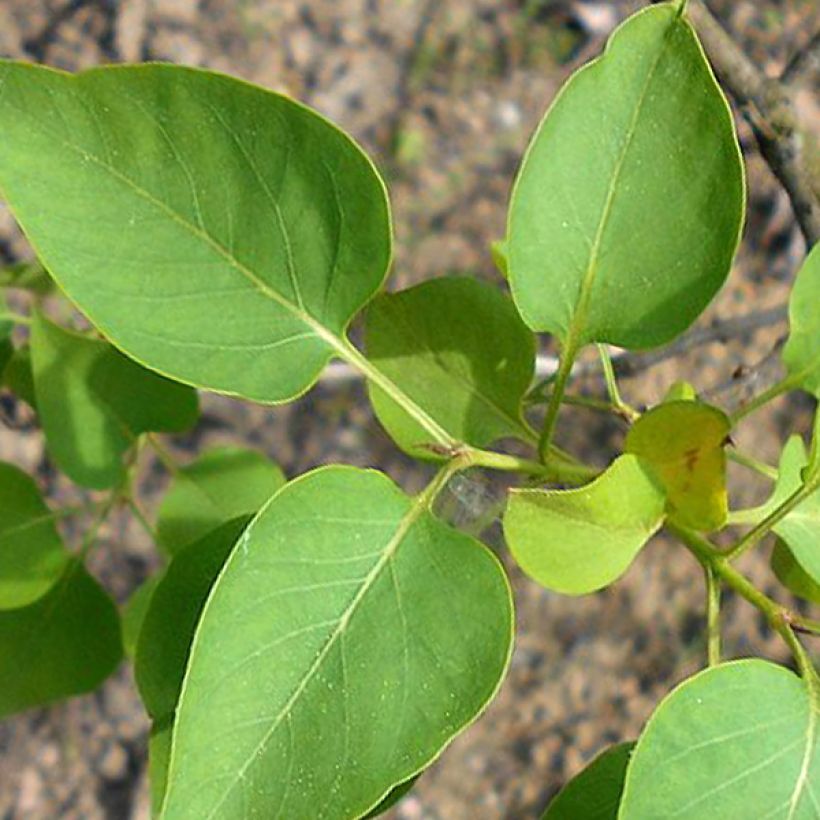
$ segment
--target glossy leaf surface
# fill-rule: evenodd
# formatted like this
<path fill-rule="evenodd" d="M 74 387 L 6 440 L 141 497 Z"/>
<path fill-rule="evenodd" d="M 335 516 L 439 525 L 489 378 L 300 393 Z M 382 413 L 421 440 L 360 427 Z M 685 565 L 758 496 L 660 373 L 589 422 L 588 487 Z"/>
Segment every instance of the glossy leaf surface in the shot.
<path fill-rule="evenodd" d="M 577 775 L 569 781 L 550 804 L 541 820 L 617 820 L 621 796 L 628 763 L 635 742 L 625 742 L 610 747 L 596 757 Z"/>
<path fill-rule="evenodd" d="M 820 399 L 820 308 L 820 243 L 812 249 L 798 273 L 791 293 L 789 306 L 790 334 L 783 352 L 783 358 L 792 379 Z"/>
<path fill-rule="evenodd" d="M 44 595 L 57 581 L 65 570 L 69 557 L 55 526 L 55 517 L 46 505 L 36 484 L 28 475 L 13 465 L 0 462 L 0 610 L 26 606 Z"/>
<path fill-rule="evenodd" d="M 32 324 L 31 351 L 36 403 L 50 453 L 63 471 L 78 484 L 99 489 L 112 487 L 122 480 L 124 473 L 122 456 L 141 433 L 152 431 L 180 432 L 194 425 L 198 412 L 197 396 L 191 388 L 175 383 L 144 368 L 124 356 L 107 343 L 62 328 L 38 314 Z"/>
<path fill-rule="evenodd" d="M 817 817 L 817 797 L 820 793 L 819 719 L 817 697 L 802 680 L 785 668 L 759 659 L 731 662 L 703 671 L 683 683 L 662 701 L 642 733 L 628 767 L 619 820 L 656 820 L 663 817 L 679 817 L 688 820 L 752 817 L 773 820 L 812 820 Z"/>
<path fill-rule="evenodd" d="M 514 300 L 531 329 L 552 332 L 573 349 L 594 341 L 642 349 L 669 341 L 691 324 L 725 281 L 740 235 L 744 205 L 743 168 L 730 111 L 689 24 L 672 2 L 641 9 L 614 32 L 603 55 L 573 75 L 552 104 L 527 151 L 511 199 L 508 233 L 510 279 Z"/>
<path fill-rule="evenodd" d="M 544 587 L 566 594 L 579 595 L 595 591 L 613 582 L 624 573 L 642 547 L 659 528 L 663 520 L 665 500 L 662 490 L 646 472 L 636 457 L 627 455 L 619 458 L 597 479 L 584 487 L 572 490 L 513 490 L 503 521 L 506 541 L 516 561 L 527 574 Z"/>
<path fill-rule="evenodd" d="M 0 667 L 3 677 L 0 689 L 0 717 L 95 689 L 116 667 L 122 656 L 119 619 L 115 604 L 95 580 L 75 561 L 67 566 L 62 577 L 47 594 L 29 606 L 0 613 Z"/>
<path fill-rule="evenodd" d="M 395 294 L 383 294 L 367 310 L 366 347 L 368 358 L 455 439 L 481 448 L 504 436 L 532 437 L 522 421 L 521 400 L 533 377 L 535 354 L 534 337 L 519 318 L 511 301 L 490 284 L 462 277 L 450 277 L 434 280 Z M 423 445 L 430 443 L 430 434 L 372 383 L 369 391 L 377 416 L 388 432 L 408 453 L 417 457 L 424 455 Z"/>
<path fill-rule="evenodd" d="M 431 517 L 424 496 L 414 502 L 380 473 L 344 467 L 322 468 L 286 485 L 257 516 L 234 549 L 209 596 L 195 636 L 177 711 L 163 817 L 168 819 L 219 815 L 347 818 L 368 812 L 395 786 L 422 770 L 492 697 L 507 666 L 511 645 L 512 613 L 509 587 L 497 559 L 477 542 Z"/>
<path fill-rule="evenodd" d="M 340 343 L 348 321 L 377 290 L 387 271 L 391 244 L 388 205 L 383 185 L 368 159 L 347 136 L 318 115 L 289 98 L 216 73 L 161 64 L 93 69 L 74 76 L 22 63 L 0 62 L 0 132 L 0 188 L 33 245 L 59 285 L 110 341 L 147 366 L 188 383 L 265 402 L 285 401 L 307 390 Z"/>
<path fill-rule="evenodd" d="M 280 468 L 263 454 L 256 451 L 233 447 L 218 447 L 204 452 L 194 461 L 178 470 L 160 507 L 157 524 L 158 543 L 167 553 L 174 555 L 187 545 L 204 536 L 210 531 L 236 517 L 256 513 L 286 481 Z"/>
<path fill-rule="evenodd" d="M 712 406 L 688 400 L 666 402 L 645 413 L 630 430 L 625 442 L 625 450 L 638 456 L 664 488 L 667 496 L 667 510 L 671 519 L 680 525 L 707 532 L 721 528 L 728 516 L 728 497 L 726 483 L 726 458 L 725 449 L 730 429 L 730 422 L 723 412 Z"/>

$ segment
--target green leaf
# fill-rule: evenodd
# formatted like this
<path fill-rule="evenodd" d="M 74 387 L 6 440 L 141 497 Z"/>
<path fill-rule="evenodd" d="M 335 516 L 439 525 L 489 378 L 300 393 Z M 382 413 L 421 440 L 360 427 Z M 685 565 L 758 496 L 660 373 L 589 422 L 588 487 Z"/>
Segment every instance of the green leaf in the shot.
<path fill-rule="evenodd" d="M 635 742 L 623 742 L 607 749 L 599 755 L 571 780 L 567 783 L 550 804 L 541 820 L 617 820 L 620 801 L 628 762 L 635 745 Z"/>
<path fill-rule="evenodd" d="M 427 511 L 435 484 L 413 502 L 381 473 L 337 466 L 316 470 L 285 486 L 258 515 L 234 549 L 209 596 L 196 633 L 177 710 L 164 811 L 164 818 L 218 816 L 352 817 L 367 813 L 395 786 L 422 770 L 485 706 L 497 690 L 508 663 L 511 646 L 512 612 L 509 586 L 497 559 L 477 541 L 444 525 Z"/>
<path fill-rule="evenodd" d="M 37 410 L 37 404 L 34 389 L 30 347 L 26 344 L 13 350 L 2 372 L 2 385 L 7 387 L 15 396 L 29 404 L 32 409 Z"/>
<path fill-rule="evenodd" d="M 505 279 L 509 279 L 508 249 L 506 240 L 496 240 L 491 243 L 490 247 L 492 259 L 497 269 Z"/>
<path fill-rule="evenodd" d="M 697 401 L 697 393 L 694 387 L 689 382 L 683 381 L 676 381 L 669 388 L 663 400 L 665 402 L 688 401 Z"/>
<path fill-rule="evenodd" d="M 379 288 L 387 272 L 391 249 L 389 208 L 383 184 L 366 155 L 337 127 L 292 99 L 217 73 L 159 64 L 91 69 L 75 76 L 28 64 L 0 62 L 0 133 L 0 188 L 38 254 L 60 286 L 111 342 L 148 367 L 194 385 L 265 402 L 282 402 L 307 391 L 332 355 L 349 352 L 343 334 L 351 318 Z"/>
<path fill-rule="evenodd" d="M 161 571 L 145 579 L 133 592 L 122 610 L 122 630 L 123 646 L 126 657 L 134 659 L 139 635 L 155 589 L 162 578 L 163 572 Z"/>
<path fill-rule="evenodd" d="M 45 295 L 54 290 L 54 283 L 42 265 L 36 261 L 30 262 L 20 262 L 0 268 L 0 287 L 18 288 L 27 290 L 40 295 Z"/>
<path fill-rule="evenodd" d="M 204 452 L 193 462 L 178 471 L 159 509 L 157 524 L 157 540 L 166 553 L 174 555 L 184 547 L 220 525 L 236 517 L 256 513 L 286 481 L 281 469 L 264 455 L 255 451 L 231 447 L 220 447 Z"/>
<path fill-rule="evenodd" d="M 791 379 L 820 400 L 820 312 L 817 307 L 820 302 L 820 243 L 811 250 L 798 273 L 791 293 L 789 306 L 790 326 L 790 334 L 782 354 Z"/>
<path fill-rule="evenodd" d="M 3 677 L 0 687 L 0 717 L 93 690 L 116 668 L 122 656 L 119 620 L 115 604 L 76 559 L 68 565 L 62 577 L 47 594 L 28 606 L 0 613 L 0 667 Z"/>
<path fill-rule="evenodd" d="M 2 338 L 0 341 L 0 387 L 4 387 L 4 373 L 8 364 L 14 353 L 14 346 L 9 338 Z"/>
<path fill-rule="evenodd" d="M 50 453 L 61 469 L 74 481 L 85 486 L 100 489 L 116 486 L 124 477 L 123 455 L 141 433 L 152 431 L 179 432 L 195 424 L 198 412 L 197 399 L 194 391 L 145 369 L 124 356 L 107 343 L 57 326 L 38 313 L 32 321 L 31 352 L 37 407 Z"/>
<path fill-rule="evenodd" d="M 731 426 L 729 419 L 720 409 L 695 401 L 666 401 L 644 414 L 629 431 L 625 444 L 625 450 L 638 456 L 664 488 L 667 496 L 667 509 L 670 519 L 683 526 L 707 532 L 719 529 L 725 524 L 728 514 L 728 497 L 726 485 L 726 458 L 725 449 Z"/>
<path fill-rule="evenodd" d="M 788 546 L 778 538 L 771 556 L 771 566 L 775 575 L 782 584 L 796 596 L 820 605 L 820 586 L 797 562 Z"/>
<path fill-rule="evenodd" d="M 419 774 L 394 787 L 384 798 L 378 805 L 363 816 L 363 820 L 369 820 L 380 816 L 395 806 L 411 791 L 418 779 Z"/>
<path fill-rule="evenodd" d="M 181 687 L 190 647 L 201 612 L 214 581 L 221 570 L 228 556 L 250 520 L 249 515 L 224 524 L 181 550 L 163 573 L 151 596 L 137 642 L 135 662 L 135 677 L 142 698 L 148 712 L 153 718 L 161 720 L 173 716 Z"/>
<path fill-rule="evenodd" d="M 662 701 L 642 733 L 628 767 L 619 820 L 652 820 L 669 817 L 703 820 L 722 818 L 768 818 L 772 820 L 809 820 L 817 817 L 820 791 L 820 757 L 818 753 L 818 695 L 789 670 L 771 663 L 757 659 L 732 662 L 705 670 L 684 682 Z"/>
<path fill-rule="evenodd" d="M 8 311 L 8 306 L 4 295 L 2 291 L 0 291 L 0 341 L 5 341 L 10 337 L 14 329 L 14 322 L 9 319 L 2 318 L 3 314 Z"/>
<path fill-rule="evenodd" d="M 791 511 L 772 528 L 782 540 L 796 562 L 799 569 L 808 576 L 809 581 L 820 585 L 820 551 L 818 547 L 820 540 L 820 489 L 811 495 Z M 770 515 L 803 485 L 804 475 L 808 462 L 805 447 L 801 437 L 794 435 L 788 440 L 781 454 L 778 477 L 773 493 L 765 503 L 736 517 L 738 522 L 756 524 Z M 782 581 L 797 594 L 803 594 L 799 589 L 806 585 L 798 582 L 796 587 Z M 781 560 L 781 568 L 785 576 L 791 575 L 796 578 L 788 569 L 785 562 Z"/>
<path fill-rule="evenodd" d="M 148 749 L 149 760 L 148 767 L 152 817 L 159 817 L 167 785 L 167 773 L 171 750 L 172 730 L 172 721 L 170 717 L 162 721 L 153 723 L 150 731 Z"/>
<path fill-rule="evenodd" d="M 512 490 L 503 522 L 505 539 L 516 561 L 528 576 L 546 588 L 570 595 L 582 595 L 598 590 L 614 582 L 626 571 L 640 550 L 661 525 L 664 515 L 665 496 L 634 456 L 621 456 L 595 481 L 581 488 L 570 490 Z"/>
<path fill-rule="evenodd" d="M 607 342 L 629 348 L 646 348 L 670 341 L 693 322 L 725 281 L 740 237 L 745 197 L 742 161 L 730 111 L 691 27 L 674 3 L 663 3 L 640 10 L 614 32 L 603 55 L 573 75 L 552 104 L 527 151 L 511 199 L 508 232 L 510 279 L 514 300 L 532 330 L 554 332 L 572 352 L 589 342 Z"/>
<path fill-rule="evenodd" d="M 34 480 L 13 465 L 0 462 L 0 610 L 27 606 L 46 594 L 54 585 L 64 572 L 69 558 L 54 524 L 55 516 L 46 505 Z"/>
<path fill-rule="evenodd" d="M 366 347 L 368 358 L 455 439 L 481 448 L 502 437 L 514 435 L 529 441 L 533 438 L 522 419 L 521 401 L 533 378 L 535 355 L 534 338 L 518 316 L 511 301 L 491 285 L 463 277 L 447 277 L 424 283 L 406 291 L 379 296 L 367 310 Z M 370 383 L 370 394 L 378 419 L 404 450 L 417 457 L 424 454 L 422 447 L 430 442 L 430 434 L 378 387 Z"/>

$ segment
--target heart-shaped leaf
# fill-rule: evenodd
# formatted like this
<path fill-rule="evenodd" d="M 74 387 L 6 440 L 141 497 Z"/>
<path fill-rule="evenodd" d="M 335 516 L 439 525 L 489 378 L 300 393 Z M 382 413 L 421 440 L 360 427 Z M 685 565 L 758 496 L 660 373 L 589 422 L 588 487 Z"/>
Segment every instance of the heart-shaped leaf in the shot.
<path fill-rule="evenodd" d="M 100 586 L 76 560 L 67 565 L 61 578 L 47 593 L 29 606 L 0 612 L 0 668 L 2 675 L 0 686 L 0 717 L 95 689 L 116 667 L 122 656 L 119 619 L 115 604 Z"/>
<path fill-rule="evenodd" d="M 789 306 L 790 334 L 782 354 L 791 379 L 806 390 L 820 399 L 820 309 L 820 243 L 811 250 L 798 273 L 791 293 Z"/>
<path fill-rule="evenodd" d="M 124 356 L 107 343 L 64 329 L 38 313 L 32 323 L 31 350 L 36 403 L 50 453 L 63 471 L 78 484 L 99 489 L 115 486 L 124 476 L 122 456 L 140 434 L 149 431 L 179 432 L 193 425 L 198 415 L 197 393 L 188 387 L 175 383 L 144 368 Z"/>
<path fill-rule="evenodd" d="M 726 484 L 726 446 L 731 425 L 725 414 L 715 407 L 691 400 L 667 401 L 644 414 L 628 432 L 624 450 L 638 456 L 664 488 L 667 498 L 667 510 L 671 519 L 683 526 L 709 532 L 718 529 L 725 524 L 728 514 L 728 498 Z"/>
<path fill-rule="evenodd" d="M 456 440 L 481 447 L 508 435 L 530 440 L 534 437 L 522 420 L 521 401 L 533 377 L 535 357 L 534 337 L 519 318 L 511 301 L 491 285 L 463 277 L 450 277 L 434 280 L 402 292 L 379 296 L 367 310 L 366 343 L 368 358 Z M 370 384 L 370 395 L 378 418 L 401 447 L 415 457 L 424 456 L 423 445 L 429 443 L 431 435 L 378 387 Z"/>
<path fill-rule="evenodd" d="M 346 348 L 342 336 L 348 321 L 377 290 L 386 274 L 391 246 L 389 212 L 384 186 L 367 157 L 347 136 L 323 118 L 289 98 L 216 73 L 161 64 L 93 69 L 74 76 L 29 64 L 2 62 L 0 66 L 0 188 L 34 247 L 59 285 L 110 341 L 147 366 L 191 384 L 266 402 L 289 400 L 309 388 L 331 355 Z"/>
<path fill-rule="evenodd" d="M 170 555 L 174 555 L 187 545 L 233 518 L 256 513 L 286 481 L 280 468 L 263 454 L 256 451 L 233 447 L 219 447 L 204 452 L 194 461 L 178 470 L 160 506 L 157 523 L 157 537 L 159 545 Z"/>
<path fill-rule="evenodd" d="M 541 820 L 617 820 L 621 796 L 627 767 L 631 753 L 635 746 L 635 742 L 624 742 L 611 747 L 600 754 L 577 775 L 567 783 L 550 804 Z"/>
<path fill-rule="evenodd" d="M 430 514 L 428 492 L 413 501 L 380 473 L 338 466 L 316 470 L 286 485 L 257 516 L 235 547 L 211 591 L 196 632 L 177 709 L 163 817 L 262 816 L 349 818 L 367 813 L 395 786 L 422 770 L 462 728 L 473 720 L 495 693 L 510 658 L 512 619 L 510 589 L 497 559 L 478 542 L 442 524 Z"/>
<path fill-rule="evenodd" d="M 740 235 L 744 208 L 744 183 L 741 157 L 730 111 L 679 3 L 663 3 L 642 9 L 614 32 L 603 55 L 573 75 L 551 106 L 528 149 L 511 198 L 508 234 L 510 281 L 516 305 L 532 330 L 554 332 L 571 351 L 591 342 L 607 342 L 629 348 L 645 348 L 669 341 L 692 323 L 726 279 Z"/>
<path fill-rule="evenodd" d="M 683 683 L 661 702 L 640 737 L 628 767 L 619 816 L 620 820 L 652 820 L 675 817 L 691 820 L 714 820 L 718 818 L 765 818 L 772 820 L 809 820 L 817 817 L 820 791 L 820 755 L 818 751 L 818 730 L 820 719 L 816 682 L 809 685 L 785 668 L 757 659 L 731 662 L 703 671 Z"/>
<path fill-rule="evenodd" d="M 0 610 L 27 606 L 47 593 L 64 573 L 69 558 L 55 527 L 55 516 L 44 503 L 37 485 L 27 474 L 10 464 L 0 462 Z"/>
<path fill-rule="evenodd" d="M 625 572 L 639 551 L 661 525 L 664 515 L 665 498 L 663 492 L 633 455 L 619 457 L 598 479 L 583 487 L 572 490 L 516 490 L 512 492 L 503 522 L 505 538 L 517 562 L 528 575 L 545 587 L 565 594 L 582 595 L 602 588 L 613 582 Z"/>

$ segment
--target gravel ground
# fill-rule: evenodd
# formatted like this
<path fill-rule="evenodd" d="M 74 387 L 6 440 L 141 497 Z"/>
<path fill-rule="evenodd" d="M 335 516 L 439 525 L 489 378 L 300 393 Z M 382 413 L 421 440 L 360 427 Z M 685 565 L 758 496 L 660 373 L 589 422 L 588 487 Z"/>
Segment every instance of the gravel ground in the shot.
<path fill-rule="evenodd" d="M 496 281 L 487 247 L 502 234 L 509 186 L 526 140 L 568 71 L 600 49 L 601 39 L 637 2 L 358 0 L 99 0 L 92 2 L 0 0 L 0 53 L 73 69 L 107 62 L 162 60 L 209 66 L 294 95 L 321 110 L 356 136 L 374 156 L 388 179 L 395 210 L 397 249 L 393 287 L 458 270 Z M 513 578 L 518 610 L 517 646 L 507 682 L 482 719 L 457 739 L 391 816 L 397 818 L 534 818 L 565 780 L 606 743 L 636 736 L 658 698 L 703 663 L 701 571 L 688 556 L 659 538 L 615 587 L 584 599 L 568 599 L 538 589 L 511 566 L 495 532 L 492 537 Z M 97 693 L 0 724 L 0 817 L 10 818 L 145 818 L 148 812 L 145 766 L 147 726 L 126 666 Z M 372 417 L 360 385 L 321 385 L 295 404 L 270 410 L 210 395 L 203 398 L 204 419 L 195 434 L 169 443 L 182 460 L 213 443 L 248 443 L 269 453 L 292 476 L 330 460 L 381 467 L 412 491 L 422 485 L 426 473 L 397 452 Z M 749 133 L 740 125 L 749 168 L 750 202 L 746 239 L 730 282 L 702 321 L 782 304 L 804 249 L 783 195 L 753 149 Z M 820 24 L 820 12 L 812 1 L 760 2 L 714 2 L 760 65 L 775 73 Z M 782 325 L 728 343 L 703 346 L 624 383 L 626 397 L 637 404 L 656 401 L 675 378 L 691 378 L 702 388 L 724 387 L 737 366 L 764 358 Z M 91 568 L 122 602 L 156 563 L 145 535 L 131 522 L 116 519 L 103 532 Z M 0 428 L 0 456 L 35 472 L 56 497 L 70 492 L 43 457 L 42 443 L 24 407 L 8 407 L 12 422 Z M 737 443 L 772 461 L 789 430 L 806 431 L 811 409 L 808 401 L 780 401 L 761 421 L 740 430 Z M 617 449 L 623 431 L 617 424 L 584 411 L 565 415 L 559 435 L 572 450 L 602 462 Z M 786 662 L 783 650 L 752 610 L 728 597 L 726 643 L 731 654 L 757 653 Z M 0 258 L 10 262 L 30 254 L 7 213 L 0 212 Z M 733 470 L 738 505 L 752 503 L 766 487 Z M 151 510 L 165 483 L 158 466 L 144 476 L 145 504 Z M 750 555 L 742 568 L 774 592 L 764 555 Z M 743 398 L 736 389 L 715 394 L 729 406 Z M 817 113 L 817 95 L 805 92 L 799 102 Z M 592 377 L 580 387 L 600 394 L 602 384 Z M 778 375 L 772 367 L 761 369 L 761 383 Z"/>

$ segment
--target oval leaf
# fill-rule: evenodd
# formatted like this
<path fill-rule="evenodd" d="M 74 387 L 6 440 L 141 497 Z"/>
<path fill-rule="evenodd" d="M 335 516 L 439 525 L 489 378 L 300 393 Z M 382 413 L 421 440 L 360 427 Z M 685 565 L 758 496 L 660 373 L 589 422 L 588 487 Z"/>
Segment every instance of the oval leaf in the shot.
<path fill-rule="evenodd" d="M 510 279 L 514 300 L 532 330 L 553 332 L 572 350 L 590 342 L 607 342 L 629 348 L 644 348 L 668 342 L 691 324 L 725 281 L 740 237 L 744 204 L 744 183 L 741 157 L 730 111 L 693 31 L 675 3 L 661 3 L 636 13 L 614 32 L 603 55 L 573 75 L 551 106 L 526 153 L 511 199 L 508 234 Z"/>
<path fill-rule="evenodd" d="M 13 465 L 0 462 L 0 609 L 11 609 L 28 605 L 48 592 L 64 572 L 69 558 L 54 524 L 55 516 L 46 505 L 34 480 Z"/>
<path fill-rule="evenodd" d="M 107 343 L 60 327 L 38 313 L 33 320 L 31 338 L 31 356 L 37 407 L 49 451 L 60 468 L 74 481 L 84 486 L 100 489 L 116 486 L 124 477 L 123 455 L 141 433 L 151 431 L 180 432 L 196 423 L 198 408 L 196 393 L 188 387 L 175 383 L 144 368 L 124 356 Z"/>
<path fill-rule="evenodd" d="M 0 613 L 0 667 L 3 677 L 0 687 L 0 717 L 9 714 L 93 690 L 115 669 L 122 657 L 119 620 L 115 604 L 100 586 L 76 560 L 67 566 L 62 577 L 47 594 L 29 606 Z"/>
<path fill-rule="evenodd" d="M 790 327 L 790 334 L 783 351 L 783 359 L 792 380 L 820 399 L 820 309 L 820 244 L 816 244 L 810 252 L 797 275 L 791 294 L 789 307 Z"/>
<path fill-rule="evenodd" d="M 635 744 L 634 742 L 624 742 L 611 747 L 602 752 L 565 786 L 550 804 L 541 820 L 617 820 L 621 796 L 628 763 Z"/>
<path fill-rule="evenodd" d="M 634 456 L 621 456 L 594 482 L 575 490 L 513 490 L 503 521 L 505 538 L 516 561 L 527 574 L 544 587 L 566 594 L 581 595 L 603 588 L 613 582 L 625 572 L 639 551 L 663 522 L 665 497 Z"/>
<path fill-rule="evenodd" d="M 626 439 L 625 450 L 638 456 L 663 487 L 667 496 L 667 511 L 671 519 L 683 526 L 709 532 L 718 529 L 725 524 L 728 514 L 728 497 L 726 483 L 726 448 L 731 424 L 725 414 L 717 408 L 691 400 L 664 402 L 643 415 L 630 430 Z"/>
<path fill-rule="evenodd" d="M 204 452 L 194 461 L 178 470 L 160 506 L 157 522 L 157 537 L 159 545 L 172 556 L 189 544 L 233 518 L 256 513 L 286 481 L 280 468 L 264 455 L 256 451 L 232 447 L 220 447 Z"/>
<path fill-rule="evenodd" d="M 789 670 L 763 660 L 743 660 L 711 668 L 684 682 L 662 701 L 642 733 L 628 767 L 619 820 L 654 820 L 669 817 L 704 820 L 719 818 L 768 818 L 772 820 L 808 820 L 817 817 L 820 789 L 819 720 L 817 694 Z"/>
<path fill-rule="evenodd" d="M 367 157 L 346 135 L 318 115 L 286 97 L 216 73 L 159 64 L 94 69 L 75 76 L 32 65 L 0 62 L 0 132 L 0 188 L 31 242 L 59 285 L 110 341 L 147 366 L 188 383 L 265 402 L 285 401 L 307 390 L 333 353 L 344 348 L 341 336 L 349 320 L 376 291 L 385 277 L 390 255 L 389 211 L 384 186 Z"/>
<path fill-rule="evenodd" d="M 509 585 L 497 560 L 483 545 L 432 518 L 425 494 L 413 502 L 382 474 L 342 466 L 319 469 L 285 486 L 259 514 L 231 554 L 208 599 L 196 633 L 177 711 L 163 816 L 167 819 L 213 815 L 349 818 L 368 812 L 395 786 L 423 769 L 493 696 L 510 660 L 512 617 Z"/>
<path fill-rule="evenodd" d="M 492 285 L 457 276 L 430 281 L 405 291 L 379 296 L 367 311 L 366 340 L 367 357 L 456 440 L 482 448 L 501 437 L 514 436 L 528 440 L 533 438 L 521 417 L 521 401 L 534 376 L 535 340 L 518 316 L 512 303 Z M 425 455 L 422 447 L 430 441 L 430 434 L 372 382 L 368 388 L 378 418 L 401 447 L 414 456 Z"/>
<path fill-rule="evenodd" d="M 778 538 L 771 556 L 771 566 L 775 575 L 782 584 L 795 595 L 816 604 L 820 604 L 820 583 L 816 582 L 802 567 L 796 560 L 790 549 L 782 540 Z"/>

